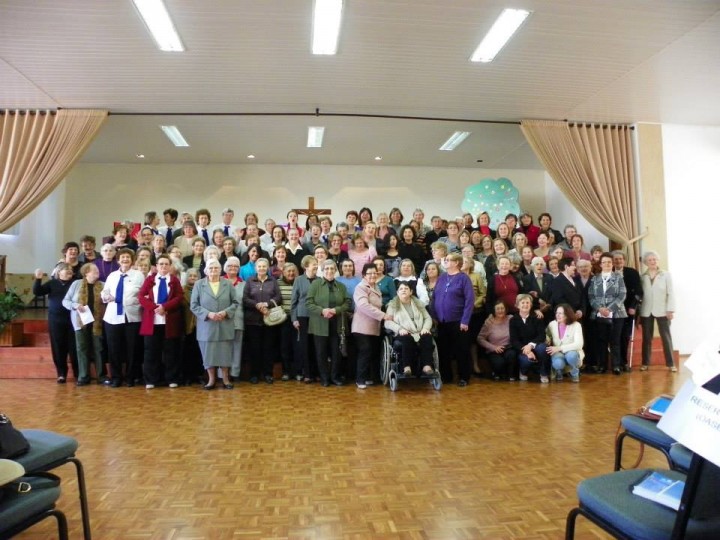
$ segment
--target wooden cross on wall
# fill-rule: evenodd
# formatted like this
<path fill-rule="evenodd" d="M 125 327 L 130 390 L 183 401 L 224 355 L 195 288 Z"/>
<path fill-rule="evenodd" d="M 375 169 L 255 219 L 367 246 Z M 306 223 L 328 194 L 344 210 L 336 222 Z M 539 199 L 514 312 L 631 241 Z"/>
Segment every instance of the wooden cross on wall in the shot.
<path fill-rule="evenodd" d="M 325 209 L 315 208 L 315 199 L 313 195 L 308 198 L 308 208 L 302 209 L 296 208 L 291 210 L 300 215 L 314 215 L 318 216 L 325 215 L 329 215 L 332 213 L 331 209 Z"/>

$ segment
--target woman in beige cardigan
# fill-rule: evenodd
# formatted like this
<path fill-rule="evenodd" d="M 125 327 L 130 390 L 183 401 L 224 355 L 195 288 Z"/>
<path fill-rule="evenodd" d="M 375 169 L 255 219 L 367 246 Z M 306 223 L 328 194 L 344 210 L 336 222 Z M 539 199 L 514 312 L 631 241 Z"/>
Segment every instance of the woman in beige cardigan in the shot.
<path fill-rule="evenodd" d="M 431 334 L 432 320 L 422 302 L 413 295 L 410 286 L 402 281 L 398 286 L 396 297 L 388 303 L 387 314 L 393 318 L 385 321 L 385 327 L 396 334 L 397 338 L 402 344 L 401 364 L 404 375 L 412 375 L 414 366 L 417 374 L 421 370 L 424 375 L 433 375 L 433 358 L 434 344 Z"/>
<path fill-rule="evenodd" d="M 575 320 L 575 313 L 569 304 L 561 303 L 555 308 L 555 320 L 551 321 L 546 330 L 549 344 L 545 351 L 551 356 L 552 366 L 556 373 L 556 381 L 562 381 L 564 368 L 569 367 L 572 382 L 579 382 L 580 376 L 580 369 L 584 356 L 583 347 L 584 343 L 581 324 Z"/>
<path fill-rule="evenodd" d="M 649 363 L 654 329 L 654 322 L 657 321 L 665 358 L 666 365 L 671 372 L 677 372 L 673 357 L 673 346 L 670 331 L 670 322 L 673 318 L 675 307 L 675 300 L 670 272 L 659 269 L 659 255 L 655 252 L 649 251 L 644 254 L 642 259 L 647 268 L 641 277 L 643 292 L 643 299 L 640 310 L 642 329 L 642 364 L 641 371 L 647 371 Z"/>

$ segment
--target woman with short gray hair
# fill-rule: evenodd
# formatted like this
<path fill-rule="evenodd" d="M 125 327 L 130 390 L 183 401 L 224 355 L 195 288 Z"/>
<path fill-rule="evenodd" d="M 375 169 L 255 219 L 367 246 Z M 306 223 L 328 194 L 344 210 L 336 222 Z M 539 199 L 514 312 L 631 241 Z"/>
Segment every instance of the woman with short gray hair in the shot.
<path fill-rule="evenodd" d="M 214 390 L 216 382 L 215 370 L 219 367 L 221 372 L 224 389 L 233 389 L 228 374 L 228 369 L 231 365 L 232 351 L 232 344 L 235 334 L 234 316 L 236 311 L 240 307 L 231 283 L 220 277 L 221 265 L 217 259 L 211 259 L 206 263 L 205 270 L 206 277 L 200 280 L 194 285 L 191 297 L 191 310 L 196 317 L 198 343 L 202 354 L 204 367 L 208 375 L 208 383 L 204 386 L 204 390 Z"/>
<path fill-rule="evenodd" d="M 640 309 L 640 313 L 642 328 L 642 362 L 641 371 L 646 371 L 649 365 L 654 327 L 654 322 L 657 321 L 659 331 L 662 343 L 666 366 L 672 372 L 677 372 L 677 368 L 674 364 L 672 339 L 670 331 L 670 323 L 674 316 L 675 306 L 675 299 L 671 275 L 659 267 L 660 256 L 655 251 L 649 251 L 643 254 L 642 261 L 647 268 L 641 276 L 643 291 L 643 299 Z"/>

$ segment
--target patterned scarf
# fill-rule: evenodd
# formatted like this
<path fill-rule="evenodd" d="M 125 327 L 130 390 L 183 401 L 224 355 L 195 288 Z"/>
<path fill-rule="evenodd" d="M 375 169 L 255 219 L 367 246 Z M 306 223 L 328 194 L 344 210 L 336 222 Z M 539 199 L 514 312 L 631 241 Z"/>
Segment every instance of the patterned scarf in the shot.
<path fill-rule="evenodd" d="M 106 306 L 102 301 L 101 297 L 101 293 L 103 289 L 103 285 L 100 281 L 96 281 L 93 285 L 94 299 L 94 304 L 91 309 L 94 317 L 93 328 L 93 334 L 97 336 L 102 335 L 102 322 Z M 83 306 L 87 305 L 88 299 L 88 286 L 89 284 L 86 279 L 83 279 L 79 287 L 78 296 L 78 303 Z M 78 312 L 77 316 L 79 324 L 83 326 Z"/>

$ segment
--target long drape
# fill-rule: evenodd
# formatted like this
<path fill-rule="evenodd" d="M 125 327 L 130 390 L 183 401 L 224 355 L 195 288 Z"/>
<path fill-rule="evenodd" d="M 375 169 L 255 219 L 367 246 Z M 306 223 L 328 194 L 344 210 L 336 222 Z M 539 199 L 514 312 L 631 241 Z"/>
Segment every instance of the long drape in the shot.
<path fill-rule="evenodd" d="M 612 240 L 621 243 L 626 249 L 628 264 L 637 267 L 639 262 L 636 243 L 639 238 L 639 230 L 634 173 L 634 165 L 630 127 L 622 125 L 570 125 L 563 121 L 522 120 L 521 128 L 528 142 L 545 168 L 568 199 L 593 226 Z"/>
<path fill-rule="evenodd" d="M 1 115 L 0 150 L 0 233 L 16 224 L 34 209 L 57 187 L 84 152 L 99 130 L 107 116 L 107 111 L 93 110 L 62 110 L 53 115 L 48 111 L 6 111 Z"/>

